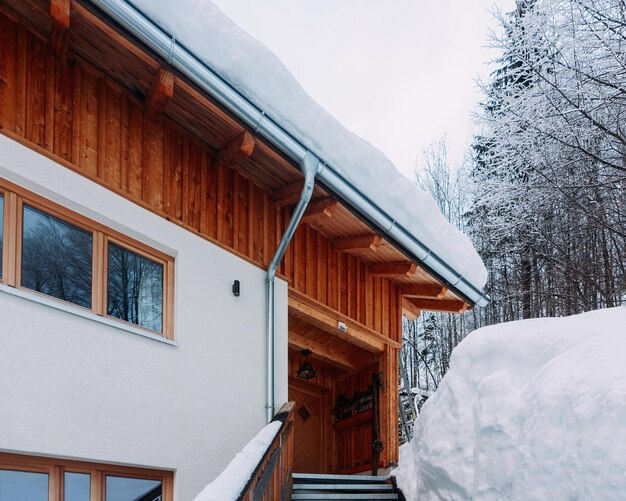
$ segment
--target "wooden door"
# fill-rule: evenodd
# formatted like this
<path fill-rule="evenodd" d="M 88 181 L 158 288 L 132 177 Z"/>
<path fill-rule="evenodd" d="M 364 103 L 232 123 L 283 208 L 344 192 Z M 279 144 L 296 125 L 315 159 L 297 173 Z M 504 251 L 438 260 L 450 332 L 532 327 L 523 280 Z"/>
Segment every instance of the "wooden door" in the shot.
<path fill-rule="evenodd" d="M 306 388 L 289 384 L 289 401 L 296 401 L 294 424 L 294 462 L 293 471 L 299 473 L 324 473 L 325 434 L 324 427 L 324 393 L 313 388 Z"/>

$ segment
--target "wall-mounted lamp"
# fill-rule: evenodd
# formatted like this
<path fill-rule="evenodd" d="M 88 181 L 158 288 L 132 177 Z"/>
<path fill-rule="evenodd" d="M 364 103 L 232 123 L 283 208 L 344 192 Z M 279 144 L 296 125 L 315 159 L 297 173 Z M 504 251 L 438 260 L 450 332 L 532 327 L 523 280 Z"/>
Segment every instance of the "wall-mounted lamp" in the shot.
<path fill-rule="evenodd" d="M 240 282 L 239 280 L 235 280 L 233 283 L 232 287 L 232 291 L 235 297 L 239 297 L 240 295 Z"/>
<path fill-rule="evenodd" d="M 310 350 L 306 349 L 301 352 L 306 358 L 304 362 L 297 371 L 297 377 L 304 380 L 309 380 L 315 378 L 316 374 L 315 370 L 308 360 L 308 356 L 312 353 Z"/>

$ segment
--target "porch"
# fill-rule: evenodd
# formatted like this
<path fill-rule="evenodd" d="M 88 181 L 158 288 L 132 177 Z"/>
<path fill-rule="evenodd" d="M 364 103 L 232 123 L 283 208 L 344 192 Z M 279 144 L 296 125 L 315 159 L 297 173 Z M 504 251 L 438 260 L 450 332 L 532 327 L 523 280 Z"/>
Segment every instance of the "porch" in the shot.
<path fill-rule="evenodd" d="M 293 471 L 301 473 L 350 474 L 369 472 L 374 474 L 394 461 L 397 442 L 397 355 L 400 345 L 398 341 L 388 338 L 332 309 L 292 289 L 289 294 L 288 341 L 288 386 L 289 400 L 294 402 L 294 454 Z"/>

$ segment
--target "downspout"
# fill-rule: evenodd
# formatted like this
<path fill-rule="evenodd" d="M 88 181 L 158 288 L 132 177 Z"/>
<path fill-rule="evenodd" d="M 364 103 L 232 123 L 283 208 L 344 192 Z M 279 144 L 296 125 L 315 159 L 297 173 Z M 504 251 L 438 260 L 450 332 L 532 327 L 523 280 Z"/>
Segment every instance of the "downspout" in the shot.
<path fill-rule="evenodd" d="M 299 163 L 304 176 L 304 183 L 302 192 L 279 244 L 266 272 L 267 308 L 267 368 L 266 381 L 267 385 L 266 418 L 268 423 L 273 419 L 275 405 L 274 398 L 275 374 L 275 359 L 274 355 L 275 339 L 275 278 L 278 267 L 308 205 L 314 190 L 315 178 L 319 171 L 320 162 L 315 155 L 307 151 Z"/>

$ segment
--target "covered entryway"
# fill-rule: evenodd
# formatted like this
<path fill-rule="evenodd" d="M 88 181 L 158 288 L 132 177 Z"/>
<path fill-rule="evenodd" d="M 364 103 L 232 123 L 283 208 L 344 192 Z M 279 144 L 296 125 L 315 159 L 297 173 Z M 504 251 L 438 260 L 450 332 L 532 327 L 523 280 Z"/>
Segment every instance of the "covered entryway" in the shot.
<path fill-rule="evenodd" d="M 381 371 L 385 362 L 386 348 L 391 341 L 349 318 L 294 291 L 290 291 L 289 306 L 289 400 L 295 401 L 294 426 L 294 471 L 300 473 L 333 473 L 348 474 L 372 471 L 373 467 L 382 465 L 382 460 L 377 462 L 371 445 L 376 438 L 383 438 L 385 431 L 379 430 L 377 437 L 374 424 L 374 417 L 390 411 L 387 407 L 375 410 L 373 376 Z M 315 375 L 308 380 L 301 369 L 305 363 L 310 365 Z M 345 322 L 345 327 L 339 328 L 339 322 Z"/>

